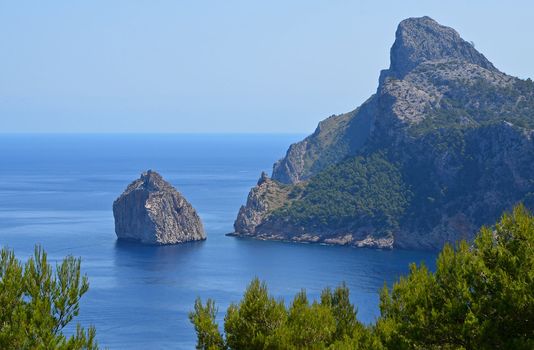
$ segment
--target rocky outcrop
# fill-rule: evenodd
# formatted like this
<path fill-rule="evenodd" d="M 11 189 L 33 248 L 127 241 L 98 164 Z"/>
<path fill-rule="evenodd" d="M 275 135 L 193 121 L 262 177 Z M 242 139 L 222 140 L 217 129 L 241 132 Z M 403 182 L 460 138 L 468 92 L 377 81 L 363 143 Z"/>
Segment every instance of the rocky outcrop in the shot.
<path fill-rule="evenodd" d="M 255 187 L 250 192 L 248 196 L 246 205 L 241 207 L 234 225 L 235 232 L 238 232 L 243 235 L 252 235 L 256 234 L 256 229 L 261 223 L 269 212 L 279 208 L 288 200 L 288 187 L 280 183 L 269 178 L 267 174 L 263 172 Z"/>
<path fill-rule="evenodd" d="M 267 174 L 263 172 L 257 184 L 249 193 L 246 205 L 241 207 L 234 225 L 234 232 L 227 235 L 232 236 L 251 237 L 263 240 L 274 240 L 301 243 L 319 243 L 331 245 L 349 245 L 359 247 L 384 248 L 388 249 L 393 247 L 393 240 L 392 236 L 376 238 L 371 234 L 370 227 L 361 227 L 351 232 L 345 232 L 341 230 L 323 231 L 310 230 L 304 227 L 293 225 L 289 222 L 274 220 L 269 220 L 269 214 L 296 199 L 292 197 L 294 187 L 269 178 Z"/>
<path fill-rule="evenodd" d="M 425 17 L 418 18 L 411 18 L 401 21 L 396 32 L 396 38 L 390 52 L 390 69 L 384 72 L 383 71 L 381 80 L 386 76 L 393 76 L 398 79 L 402 78 L 408 73 L 420 64 L 424 62 L 446 60 L 456 60 L 472 64 L 483 68 L 490 71 L 497 71 L 493 64 L 474 48 L 474 45 L 462 39 L 458 33 L 452 28 L 441 25 L 429 17 Z"/>
<path fill-rule="evenodd" d="M 271 182 L 284 187 L 287 195 L 276 199 L 276 206 L 270 202 L 271 197 L 256 196 L 260 186 L 253 189 L 247 203 L 240 211 L 235 227 L 236 235 L 248 235 L 256 238 L 376 247 L 390 247 L 438 249 L 445 243 L 464 238 L 470 240 L 480 226 L 495 222 L 503 211 L 522 201 L 529 207 L 534 207 L 534 83 L 530 80 L 521 80 L 501 72 L 453 29 L 439 24 L 428 17 L 406 19 L 399 24 L 390 56 L 390 67 L 381 72 L 376 93 L 357 109 L 345 114 L 332 116 L 322 121 L 312 135 L 290 146 L 285 157 L 274 164 Z M 360 159 L 351 165 L 346 163 L 354 159 Z"/>
<path fill-rule="evenodd" d="M 360 107 L 352 112 L 339 115 L 334 115 L 320 122 L 314 133 L 303 140 L 290 146 L 285 157 L 274 164 L 272 178 L 277 181 L 287 184 L 295 184 L 305 180 L 329 166 L 342 160 L 348 156 L 356 154 L 365 144 L 372 132 L 376 108 L 376 98 L 373 96 Z"/>
<path fill-rule="evenodd" d="M 373 234 L 373 227 L 362 227 L 358 229 L 340 230 L 315 230 L 309 227 L 293 225 L 287 222 L 273 221 L 266 220 L 259 225 L 256 229 L 254 235 L 244 235 L 263 240 L 273 240 L 286 242 L 303 243 L 317 243 L 327 245 L 342 245 L 363 248 L 389 249 L 393 248 L 394 240 L 392 235 L 378 237 Z M 242 234 L 234 234 L 231 236 L 245 236 Z"/>
<path fill-rule="evenodd" d="M 182 243 L 192 241 L 205 240 L 206 236 L 200 219 L 195 210 L 187 200 L 171 185 L 167 182 L 156 172 L 149 170 L 138 179 L 131 183 L 121 195 L 113 202 L 113 211 L 115 222 L 115 231 L 119 239 L 133 240 L 146 244 L 153 244 L 157 245 Z"/>

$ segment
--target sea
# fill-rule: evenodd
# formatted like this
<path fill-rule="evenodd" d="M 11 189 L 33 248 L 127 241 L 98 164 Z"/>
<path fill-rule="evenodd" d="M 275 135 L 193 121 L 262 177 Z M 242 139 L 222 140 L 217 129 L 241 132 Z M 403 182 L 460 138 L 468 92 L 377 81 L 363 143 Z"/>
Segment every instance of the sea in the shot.
<path fill-rule="evenodd" d="M 305 288 L 310 298 L 317 298 L 326 286 L 334 287 L 345 281 L 350 289 L 351 299 L 357 308 L 359 321 L 371 324 L 379 314 L 379 292 L 385 284 L 390 285 L 408 271 L 410 262 L 424 263 L 433 270 L 436 253 L 419 251 L 361 249 L 348 247 L 276 242 L 230 237 L 224 235 L 233 231 L 233 224 L 240 206 L 245 204 L 248 192 L 256 183 L 262 171 L 270 172 L 273 162 L 284 156 L 289 145 L 305 135 L 287 134 L 0 134 L 0 246 L 12 248 L 19 259 L 25 260 L 32 255 L 35 245 L 42 245 L 53 265 L 69 254 L 82 259 L 82 272 L 88 276 L 91 289 L 82 297 L 80 313 L 74 321 L 84 326 L 95 325 L 99 345 L 111 349 L 195 349 L 196 334 L 188 318 L 196 297 L 214 299 L 218 307 L 218 320 L 222 328 L 225 310 L 232 303 L 238 302 L 250 281 L 256 277 L 266 282 L 272 295 L 289 303 L 295 293 Z M 155 170 L 179 190 L 196 209 L 202 220 L 208 237 L 206 241 L 168 246 L 149 246 L 116 240 L 111 203 L 146 169 Z"/>

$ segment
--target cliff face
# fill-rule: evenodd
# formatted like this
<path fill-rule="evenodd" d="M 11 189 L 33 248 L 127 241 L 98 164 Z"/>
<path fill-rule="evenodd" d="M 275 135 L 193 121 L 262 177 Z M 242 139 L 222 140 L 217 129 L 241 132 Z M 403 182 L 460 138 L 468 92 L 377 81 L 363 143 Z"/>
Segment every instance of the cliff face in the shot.
<path fill-rule="evenodd" d="M 206 239 L 203 227 L 199 217 L 194 209 L 180 193 L 157 173 L 150 170 L 141 175 L 141 177 L 130 184 L 122 195 L 113 202 L 113 210 L 115 221 L 115 231 L 119 239 L 135 240 L 147 244 L 173 244 Z"/>
<path fill-rule="evenodd" d="M 256 235 L 256 229 L 261 223 L 265 217 L 269 213 L 281 207 L 288 199 L 288 187 L 278 182 L 272 180 L 263 172 L 257 184 L 251 191 L 248 196 L 246 205 L 241 207 L 234 225 L 236 231 L 243 235 Z"/>
<path fill-rule="evenodd" d="M 290 146 L 285 157 L 274 164 L 272 178 L 277 181 L 288 184 L 292 184 L 304 181 L 325 168 L 342 160 L 348 156 L 356 154 L 363 146 L 371 134 L 376 113 L 376 98 L 373 96 L 359 108 L 351 112 L 340 115 L 334 115 L 320 122 L 314 133 L 303 140 Z"/>
<path fill-rule="evenodd" d="M 396 32 L 396 38 L 390 53 L 390 68 L 386 71 L 388 75 L 392 75 L 399 79 L 403 78 L 407 74 L 420 64 L 424 62 L 446 60 L 456 60 L 472 64 L 483 68 L 489 71 L 497 71 L 491 62 L 490 62 L 469 43 L 462 39 L 458 33 L 453 29 L 439 24 L 429 17 L 423 17 L 419 18 L 412 18 L 405 20 L 400 23 Z"/>
<path fill-rule="evenodd" d="M 464 41 L 454 29 L 440 25 L 429 17 L 407 19 L 401 22 L 396 32 L 396 39 L 391 49 L 390 60 L 390 68 L 381 72 L 377 92 L 356 110 L 345 114 L 328 118 L 320 123 L 314 133 L 302 141 L 290 146 L 286 157 L 273 164 L 273 179 L 285 183 L 296 183 L 312 176 L 330 165 L 359 152 L 373 132 L 376 118 L 383 119 L 392 113 L 400 121 L 416 123 L 432 115 L 432 110 L 439 108 L 442 97 L 446 93 L 462 94 L 461 90 L 454 87 L 482 82 L 497 87 L 505 88 L 517 79 L 500 72 L 468 42 Z M 478 103 L 476 97 L 472 101 Z"/>
<path fill-rule="evenodd" d="M 239 221 L 255 218 L 246 234 L 261 238 L 345 244 L 360 246 L 420 248 L 433 249 L 460 238 L 470 239 L 480 226 L 496 221 L 501 212 L 519 201 L 524 201 L 527 206 L 534 206 L 534 83 L 503 74 L 452 29 L 441 25 L 427 17 L 406 19 L 399 24 L 391 53 L 390 68 L 381 72 L 377 92 L 355 111 L 323 120 L 312 135 L 290 147 L 285 158 L 275 163 L 271 182 L 290 188 L 288 196 L 277 198 L 276 210 L 265 200 L 241 208 Z M 245 233 L 237 224 L 235 230 L 237 235 Z"/>

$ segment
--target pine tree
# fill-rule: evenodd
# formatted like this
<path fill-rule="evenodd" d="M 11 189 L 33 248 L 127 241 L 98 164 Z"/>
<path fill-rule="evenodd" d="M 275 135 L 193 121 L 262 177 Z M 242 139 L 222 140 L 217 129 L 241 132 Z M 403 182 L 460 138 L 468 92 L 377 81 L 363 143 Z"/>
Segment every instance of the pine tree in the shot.
<path fill-rule="evenodd" d="M 84 349 L 90 350 L 98 348 L 95 338 L 95 329 L 91 327 L 85 330 L 78 324 L 73 335 L 68 337 L 63 334 L 63 330 L 79 313 L 79 300 L 88 290 L 89 284 L 86 276 L 81 276 L 80 269 L 80 260 L 69 256 L 56 266 L 55 271 L 48 262 L 46 252 L 40 247 L 36 245 L 33 256 L 24 265 L 16 259 L 13 251 L 4 247 L 0 253 L 0 349 L 63 349 L 67 350 Z"/>

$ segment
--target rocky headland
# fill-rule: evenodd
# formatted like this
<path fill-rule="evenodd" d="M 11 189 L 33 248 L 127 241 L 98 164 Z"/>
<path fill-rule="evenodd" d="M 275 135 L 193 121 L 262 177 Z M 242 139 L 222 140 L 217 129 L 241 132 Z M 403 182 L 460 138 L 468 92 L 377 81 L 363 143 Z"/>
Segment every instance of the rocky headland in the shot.
<path fill-rule="evenodd" d="M 471 240 L 480 226 L 495 222 L 502 212 L 523 201 L 528 208 L 534 208 L 534 84 L 530 79 L 524 80 L 502 73 L 470 43 L 462 39 L 454 29 L 441 25 L 429 17 L 406 19 L 399 24 L 390 56 L 390 67 L 380 73 L 377 91 L 356 110 L 340 115 L 334 115 L 320 122 L 314 133 L 303 140 L 290 146 L 285 157 L 274 164 L 271 179 L 265 173 L 250 193 L 235 222 L 233 235 L 276 240 L 350 245 L 360 247 L 438 249 L 445 243 L 463 239 Z"/>
<path fill-rule="evenodd" d="M 154 245 L 174 244 L 192 241 L 205 240 L 206 236 L 200 219 L 194 208 L 174 187 L 163 179 L 157 172 L 149 170 L 141 174 L 140 178 L 131 183 L 126 189 L 113 203 L 113 211 L 115 222 L 115 231 L 119 239 L 131 240 Z"/>

